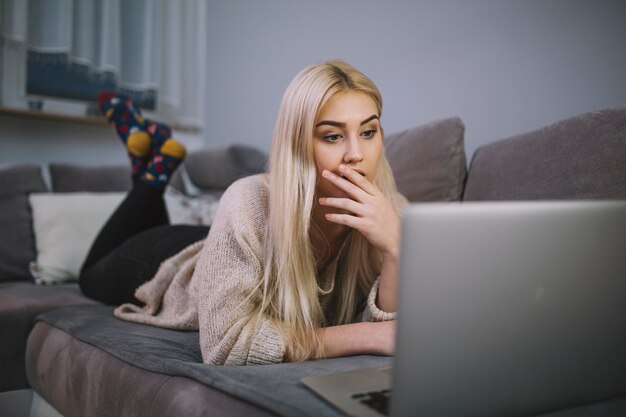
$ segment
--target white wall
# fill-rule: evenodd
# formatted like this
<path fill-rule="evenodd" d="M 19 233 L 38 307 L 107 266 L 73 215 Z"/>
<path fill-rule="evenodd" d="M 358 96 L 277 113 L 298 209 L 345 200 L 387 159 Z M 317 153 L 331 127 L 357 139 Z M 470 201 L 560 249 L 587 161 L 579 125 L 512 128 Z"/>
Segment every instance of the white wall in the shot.
<path fill-rule="evenodd" d="M 439 118 L 458 114 L 466 123 L 466 147 L 469 155 L 481 144 L 539 127 L 565 117 L 610 106 L 626 105 L 626 1 L 620 0 L 438 0 L 315 0 L 209 0 L 207 90 L 208 104 L 204 137 L 182 136 L 191 148 L 241 142 L 268 149 L 282 92 L 292 77 L 303 67 L 314 62 L 331 58 L 343 58 L 370 76 L 382 91 L 385 103 L 383 122 L 387 132 L 391 133 Z M 21 162 L 74 161 L 89 164 L 124 162 L 126 156 L 113 132 L 105 127 L 7 118 L 0 115 L 0 166 Z"/>
<path fill-rule="evenodd" d="M 268 147 L 281 95 L 289 80 L 303 67 L 316 61 L 341 57 L 367 74 L 380 87 L 385 103 L 383 126 L 391 133 L 439 118 L 458 114 L 466 123 L 466 146 L 469 155 L 479 146 L 490 141 L 543 126 L 559 119 L 602 108 L 626 104 L 626 1 L 582 0 L 515 0 L 431 1 L 331 0 L 306 1 L 283 0 L 212 0 L 209 9 L 208 93 L 207 136 L 209 145 L 237 140 Z"/>

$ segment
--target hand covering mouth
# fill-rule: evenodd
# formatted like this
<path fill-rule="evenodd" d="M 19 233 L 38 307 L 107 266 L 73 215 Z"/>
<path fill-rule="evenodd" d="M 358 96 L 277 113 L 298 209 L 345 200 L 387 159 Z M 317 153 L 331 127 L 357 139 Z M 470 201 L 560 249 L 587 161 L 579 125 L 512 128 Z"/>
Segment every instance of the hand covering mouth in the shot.
<path fill-rule="evenodd" d="M 351 168 L 359 174 L 364 177 L 366 176 L 365 172 L 358 168 Z M 339 176 L 344 177 L 346 176 L 338 172 L 338 174 Z"/>

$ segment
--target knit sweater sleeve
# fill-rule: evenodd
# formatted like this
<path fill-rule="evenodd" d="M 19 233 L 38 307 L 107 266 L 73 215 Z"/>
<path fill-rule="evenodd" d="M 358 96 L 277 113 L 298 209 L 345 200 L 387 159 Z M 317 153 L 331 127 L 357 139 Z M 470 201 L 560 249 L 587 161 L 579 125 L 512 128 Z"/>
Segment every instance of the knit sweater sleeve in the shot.
<path fill-rule="evenodd" d="M 262 279 L 264 260 L 264 239 L 267 214 L 267 188 L 259 175 L 237 181 L 229 187 L 222 197 L 208 236 L 205 242 L 194 273 L 198 292 L 198 316 L 201 350 L 204 362 L 211 364 L 229 364 L 236 365 L 274 363 L 281 362 L 285 351 L 284 344 L 274 324 L 269 320 L 252 321 L 251 316 L 259 300 L 258 289 Z"/>
<path fill-rule="evenodd" d="M 364 321 L 375 322 L 384 321 L 388 321 L 397 319 L 397 312 L 386 312 L 382 310 L 376 305 L 376 301 L 378 293 L 380 282 L 380 277 L 378 277 L 374 283 L 367 298 L 365 308 L 362 313 L 361 320 Z"/>

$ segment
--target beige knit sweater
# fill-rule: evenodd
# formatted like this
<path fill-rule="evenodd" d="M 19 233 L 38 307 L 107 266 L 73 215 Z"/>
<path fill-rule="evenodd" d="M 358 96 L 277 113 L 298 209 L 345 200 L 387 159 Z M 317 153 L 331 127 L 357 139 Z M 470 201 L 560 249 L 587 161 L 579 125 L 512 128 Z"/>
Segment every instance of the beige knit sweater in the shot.
<path fill-rule="evenodd" d="M 136 297 L 145 304 L 143 308 L 132 304 L 124 304 L 115 309 L 115 315 L 121 319 L 173 329 L 188 330 L 199 330 L 202 356 L 205 363 L 214 364 L 261 364 L 282 362 L 285 351 L 284 344 L 274 324 L 266 319 L 252 329 L 248 324 L 248 318 L 258 300 L 255 290 L 262 278 L 264 263 L 264 235 L 267 222 L 268 200 L 268 186 L 262 174 L 238 180 L 230 186 L 222 197 L 207 239 L 193 244 L 162 263 L 154 278 L 136 289 Z M 318 278 L 320 301 L 329 323 L 334 318 L 336 293 L 334 284 L 337 272 L 341 267 L 341 253 L 327 267 Z M 368 297 L 360 319 L 366 321 L 381 321 L 395 319 L 396 314 L 381 311 L 375 304 L 378 285 L 377 279 Z"/>

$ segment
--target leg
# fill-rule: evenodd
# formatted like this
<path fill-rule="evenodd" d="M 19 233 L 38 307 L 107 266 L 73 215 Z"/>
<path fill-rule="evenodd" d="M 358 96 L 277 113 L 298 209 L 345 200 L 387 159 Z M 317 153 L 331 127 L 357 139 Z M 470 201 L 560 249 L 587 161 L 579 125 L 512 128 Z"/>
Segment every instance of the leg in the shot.
<path fill-rule="evenodd" d="M 182 161 L 186 154 L 184 145 L 171 137 L 172 133 L 171 129 L 166 125 L 154 122 L 143 118 L 141 112 L 128 97 L 110 92 L 101 92 L 98 97 L 100 108 L 115 129 L 118 135 L 126 147 L 132 168 L 133 182 L 139 180 L 158 188 L 164 188 L 175 169 Z"/>
<path fill-rule="evenodd" d="M 130 238 L 90 266 L 81 270 L 80 285 L 83 292 L 90 297 L 108 304 L 117 305 L 127 302 L 140 304 L 134 295 L 136 288 L 153 277 L 162 261 L 176 254 L 190 244 L 206 238 L 209 228 L 205 226 L 178 225 L 173 226 L 165 225 L 146 230 Z"/>
<path fill-rule="evenodd" d="M 99 94 L 98 100 L 103 112 L 116 130 L 120 138 L 125 145 L 131 162 L 133 179 L 133 188 L 102 229 L 93 244 L 83 264 L 79 280 L 81 288 L 86 295 L 99 300 L 110 303 L 129 301 L 134 298 L 134 288 L 152 276 L 129 274 L 124 271 L 132 272 L 136 270 L 132 265 L 117 267 L 113 264 L 116 259 L 123 266 L 125 261 L 120 259 L 131 255 L 116 256 L 116 249 L 132 237 L 152 228 L 170 224 L 162 195 L 171 175 L 186 155 L 184 146 L 170 137 L 172 132 L 167 126 L 144 120 L 139 109 L 135 107 L 130 99 L 107 92 Z M 151 252 L 159 241 L 140 240 L 144 245 L 132 245 L 126 249 L 144 247 Z M 140 260 L 145 263 L 146 254 L 139 249 L 133 249 L 130 253 L 137 253 Z M 166 253 L 161 260 L 172 255 Z M 103 272 L 97 277 L 96 270 Z M 128 277 L 124 281 L 119 277 Z"/>
<path fill-rule="evenodd" d="M 151 145 L 151 139 L 145 128 L 145 122 L 139 109 L 133 105 L 132 101 L 126 97 L 108 91 L 102 92 L 98 95 L 98 101 L 101 110 L 113 127 L 126 148 L 131 165 L 133 181 L 134 183 L 146 169 L 150 157 Z"/>
<path fill-rule="evenodd" d="M 101 230 L 95 240 L 81 268 L 81 272 L 89 268 L 96 262 L 100 260 L 127 239 L 147 229 L 169 224 L 168 216 L 163 198 L 163 190 L 148 185 L 138 180 L 132 189 Z"/>

